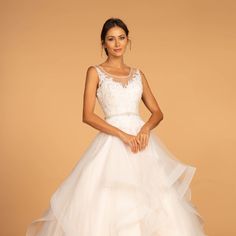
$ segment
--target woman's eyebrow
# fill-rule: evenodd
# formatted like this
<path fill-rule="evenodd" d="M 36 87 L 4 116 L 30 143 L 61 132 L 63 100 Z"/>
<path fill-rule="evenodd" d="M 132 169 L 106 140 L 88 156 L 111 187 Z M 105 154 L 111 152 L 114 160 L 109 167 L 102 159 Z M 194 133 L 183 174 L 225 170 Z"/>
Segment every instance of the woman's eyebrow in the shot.
<path fill-rule="evenodd" d="M 106 37 L 114 37 L 116 36 L 109 35 Z M 117 37 L 123 36 L 126 34 L 122 34 Z"/>

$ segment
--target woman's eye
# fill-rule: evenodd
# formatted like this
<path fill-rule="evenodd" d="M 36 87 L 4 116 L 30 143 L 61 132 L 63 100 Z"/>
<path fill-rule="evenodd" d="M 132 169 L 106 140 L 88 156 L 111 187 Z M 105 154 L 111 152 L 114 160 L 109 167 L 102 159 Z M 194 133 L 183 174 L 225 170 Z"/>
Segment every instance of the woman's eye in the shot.
<path fill-rule="evenodd" d="M 122 38 L 121 36 L 121 39 L 125 39 L 124 35 Z"/>
<path fill-rule="evenodd" d="M 121 37 L 119 38 L 123 40 L 126 38 L 123 36 Z M 114 39 L 112 38 L 107 39 L 110 41 L 111 41 Z"/>

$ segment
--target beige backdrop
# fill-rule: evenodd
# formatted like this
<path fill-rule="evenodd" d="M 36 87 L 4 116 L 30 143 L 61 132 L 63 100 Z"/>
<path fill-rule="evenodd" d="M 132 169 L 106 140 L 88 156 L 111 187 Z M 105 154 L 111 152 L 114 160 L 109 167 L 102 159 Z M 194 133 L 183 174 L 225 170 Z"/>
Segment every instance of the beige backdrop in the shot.
<path fill-rule="evenodd" d="M 236 18 L 236 4 L 232 1 L 187 0 L 171 1 L 121 1 L 115 2 L 107 1 L 22 1 L 10 0 L 0 2 L 1 30 L 0 44 L 1 76 L 0 84 L 1 114 L 1 163 L 0 236 L 16 236 L 25 235 L 26 226 L 34 219 L 39 218 L 48 205 L 51 196 L 57 187 L 70 172 L 98 131 L 82 122 L 82 97 L 86 71 L 89 66 L 103 62 L 106 58 L 104 53 L 101 58 L 100 33 L 103 24 L 107 18 L 114 16 L 123 19 L 128 25 L 132 42 L 131 51 L 128 49 L 124 59 L 127 64 L 142 69 L 164 114 L 164 119 L 154 130 L 176 157 L 185 162 L 197 166 L 197 171 L 192 183 L 192 200 L 205 220 L 205 227 L 209 236 L 235 236 L 235 206 L 236 192 L 235 175 L 236 151 L 235 116 L 236 98 L 235 92 Z M 141 108 L 142 116 L 146 119 L 150 115 L 142 103 Z M 102 115 L 98 105 L 95 111 Z"/>

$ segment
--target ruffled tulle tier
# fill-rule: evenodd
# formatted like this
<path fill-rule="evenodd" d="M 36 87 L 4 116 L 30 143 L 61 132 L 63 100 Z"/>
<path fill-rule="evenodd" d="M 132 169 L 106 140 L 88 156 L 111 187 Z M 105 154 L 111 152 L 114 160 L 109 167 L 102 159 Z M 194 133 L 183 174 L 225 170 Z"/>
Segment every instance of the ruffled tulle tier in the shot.
<path fill-rule="evenodd" d="M 204 221 L 191 201 L 191 195 L 190 184 L 195 172 L 196 168 L 181 162 L 170 152 L 155 134 L 151 131 L 148 145 L 145 149 L 137 153 L 132 153 L 129 147 L 118 138 L 114 136 L 99 132 L 93 140 L 72 171 L 52 195 L 48 208 L 40 218 L 34 221 L 28 226 L 26 236 L 206 236 L 203 230 Z M 140 117 L 132 116 L 128 118 L 116 117 L 108 118 L 107 122 L 131 134 L 136 134 L 144 123 Z"/>

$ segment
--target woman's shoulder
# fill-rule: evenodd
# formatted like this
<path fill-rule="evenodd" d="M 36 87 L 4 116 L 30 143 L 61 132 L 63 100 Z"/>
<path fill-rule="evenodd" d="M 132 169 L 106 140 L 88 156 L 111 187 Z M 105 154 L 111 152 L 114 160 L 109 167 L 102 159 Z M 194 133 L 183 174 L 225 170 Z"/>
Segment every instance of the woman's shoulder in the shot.
<path fill-rule="evenodd" d="M 140 74 L 142 78 L 145 78 L 145 73 L 144 73 L 142 68 L 138 66 L 134 67 L 134 69 Z"/>
<path fill-rule="evenodd" d="M 86 79 L 89 80 L 90 80 L 98 82 L 99 78 L 99 75 L 97 70 L 96 69 L 96 65 L 89 65 L 87 68 L 86 75 Z"/>
<path fill-rule="evenodd" d="M 141 79 L 143 84 L 147 84 L 148 82 L 148 80 L 145 74 L 143 69 L 139 67 L 136 67 L 138 74 L 139 72 L 140 78 Z"/>
<path fill-rule="evenodd" d="M 96 76 L 97 78 L 98 74 L 99 71 L 98 70 L 98 65 L 96 64 L 92 65 L 89 65 L 87 68 L 87 73 L 86 71 L 87 75 Z"/>
<path fill-rule="evenodd" d="M 87 71 L 95 71 L 97 66 L 98 65 L 90 65 L 87 67 Z"/>

